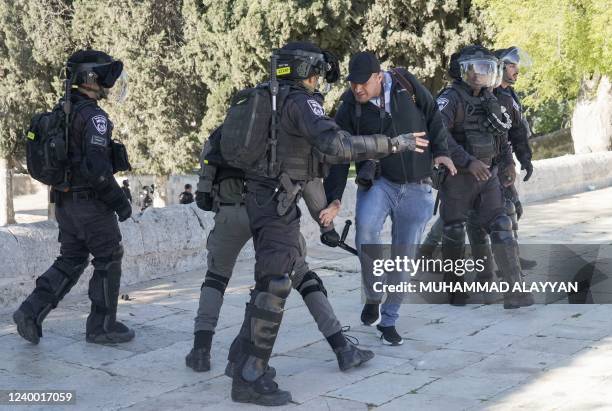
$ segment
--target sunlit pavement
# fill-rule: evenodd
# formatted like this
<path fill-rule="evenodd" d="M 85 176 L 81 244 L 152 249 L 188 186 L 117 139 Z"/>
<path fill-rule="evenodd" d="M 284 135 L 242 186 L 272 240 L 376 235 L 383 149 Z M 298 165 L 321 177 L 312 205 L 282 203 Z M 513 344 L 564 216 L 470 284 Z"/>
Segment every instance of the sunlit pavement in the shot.
<path fill-rule="evenodd" d="M 362 347 L 374 350 L 377 357 L 360 368 L 340 373 L 335 357 L 312 320 L 298 293 L 291 294 L 271 363 L 276 368 L 280 387 L 292 391 L 293 403 L 284 408 L 316 410 L 323 409 L 440 410 L 483 409 L 583 410 L 612 409 L 612 306 L 552 304 L 506 311 L 499 305 L 453 307 L 446 305 L 405 304 L 396 327 L 406 341 L 399 347 L 382 346 L 373 328 L 360 325 L 361 293 L 357 259 L 343 251 L 313 244 L 308 251 L 311 265 L 323 279 L 336 313 Z M 44 337 L 36 347 L 19 338 L 10 319 L 11 310 L 3 313 L 0 323 L 0 389 L 32 390 L 37 389 L 76 390 L 76 404 L 64 407 L 69 410 L 116 409 L 144 410 L 255 409 L 250 405 L 236 404 L 229 399 L 231 381 L 223 375 L 228 346 L 239 330 L 252 278 L 252 261 L 239 261 L 227 291 L 219 325 L 213 341 L 212 371 L 198 374 L 185 366 L 184 358 L 191 346 L 193 321 L 204 271 L 190 272 L 140 284 L 121 291 L 130 298 L 120 301 L 119 318 L 136 329 L 136 340 L 124 345 L 102 347 L 85 343 L 84 328 L 89 305 L 86 293 L 69 296 L 44 322 Z M 526 206 L 520 230 L 522 243 L 612 243 L 612 188 Z"/>

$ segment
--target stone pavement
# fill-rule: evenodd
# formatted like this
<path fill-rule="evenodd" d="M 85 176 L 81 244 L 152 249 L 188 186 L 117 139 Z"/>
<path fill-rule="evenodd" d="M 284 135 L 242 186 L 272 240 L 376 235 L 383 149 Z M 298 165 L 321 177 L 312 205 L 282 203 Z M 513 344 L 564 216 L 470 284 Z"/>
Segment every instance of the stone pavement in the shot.
<path fill-rule="evenodd" d="M 455 307 L 444 305 L 404 305 L 397 326 L 406 341 L 401 347 L 382 346 L 373 329 L 360 325 L 361 296 L 357 259 L 343 252 L 313 244 L 308 259 L 324 281 L 337 315 L 364 347 L 374 350 L 377 356 L 363 367 L 341 374 L 333 354 L 318 331 L 298 293 L 291 294 L 271 363 L 277 368 L 279 385 L 293 393 L 293 404 L 283 408 L 299 410 L 464 410 L 597 410 L 612 409 L 612 397 L 609 388 L 612 383 L 612 306 L 558 304 L 505 311 L 500 305 Z M 17 336 L 8 310 L 0 315 L 0 389 L 76 389 L 77 405 L 65 406 L 66 410 L 129 410 L 256 409 L 252 406 L 232 403 L 229 398 L 230 380 L 222 375 L 228 348 L 240 326 L 252 276 L 252 260 L 239 261 L 227 291 L 212 354 L 213 370 L 199 374 L 185 367 L 184 358 L 192 343 L 192 326 L 204 270 L 185 273 L 132 286 L 121 291 L 130 297 L 120 302 L 119 318 L 137 329 L 137 339 L 124 345 L 102 347 L 84 343 L 84 326 L 89 303 L 86 294 L 71 295 L 50 314 L 44 325 L 44 338 L 34 347 Z M 612 188 L 526 206 L 521 226 L 522 242 L 612 243 Z"/>

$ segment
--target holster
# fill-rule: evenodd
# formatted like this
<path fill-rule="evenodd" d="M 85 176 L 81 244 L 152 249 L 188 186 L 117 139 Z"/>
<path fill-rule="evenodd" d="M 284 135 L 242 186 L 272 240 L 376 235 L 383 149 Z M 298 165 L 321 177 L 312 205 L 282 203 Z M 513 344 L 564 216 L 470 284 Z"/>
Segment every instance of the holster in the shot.
<path fill-rule="evenodd" d="M 433 168 L 431 180 L 432 180 L 432 187 L 437 190 L 441 190 L 440 189 L 444 183 L 448 175 L 448 169 L 442 165 Z"/>
<path fill-rule="evenodd" d="M 293 203 L 298 201 L 302 188 L 301 183 L 293 183 L 290 177 L 286 174 L 282 173 L 279 178 L 280 185 L 282 190 L 279 193 L 277 199 L 278 202 L 277 207 L 277 212 L 279 216 L 284 216 L 292 205 Z"/>

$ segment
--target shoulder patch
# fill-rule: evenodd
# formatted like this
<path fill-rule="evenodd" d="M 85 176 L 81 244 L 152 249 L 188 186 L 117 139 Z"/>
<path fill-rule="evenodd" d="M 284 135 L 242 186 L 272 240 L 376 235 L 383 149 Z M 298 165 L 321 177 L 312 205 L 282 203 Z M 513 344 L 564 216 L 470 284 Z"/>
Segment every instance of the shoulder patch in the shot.
<path fill-rule="evenodd" d="M 107 128 L 107 120 L 105 116 L 103 115 L 97 115 L 92 118 L 92 121 L 97 131 L 102 135 L 106 134 Z"/>
<path fill-rule="evenodd" d="M 90 143 L 93 145 L 97 145 L 101 146 L 106 147 L 107 144 L 106 139 L 105 137 L 94 135 L 93 136 L 92 134 Z"/>
<path fill-rule="evenodd" d="M 438 97 L 436 101 L 439 109 L 439 111 L 441 111 L 448 105 L 449 101 L 449 99 L 445 97 Z"/>
<path fill-rule="evenodd" d="M 320 103 L 313 99 L 308 99 L 307 102 L 312 112 L 317 116 L 324 116 L 325 114 L 324 108 L 320 105 Z"/>
<path fill-rule="evenodd" d="M 513 97 L 512 100 L 513 108 L 518 112 L 520 111 L 520 107 L 519 105 Z"/>

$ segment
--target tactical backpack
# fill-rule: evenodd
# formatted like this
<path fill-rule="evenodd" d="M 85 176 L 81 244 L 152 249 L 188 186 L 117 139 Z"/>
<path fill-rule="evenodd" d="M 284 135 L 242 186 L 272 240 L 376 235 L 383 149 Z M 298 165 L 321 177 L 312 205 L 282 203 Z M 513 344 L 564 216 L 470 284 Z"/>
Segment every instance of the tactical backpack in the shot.
<path fill-rule="evenodd" d="M 32 178 L 47 185 L 56 186 L 66 182 L 67 171 L 70 165 L 70 161 L 68 157 L 68 147 L 66 139 L 66 117 L 61 104 L 57 104 L 51 111 L 36 114 L 32 119 L 26 135 L 26 156 L 28 172 Z M 93 104 L 92 100 L 76 103 L 71 114 L 88 104 Z"/>
<path fill-rule="evenodd" d="M 276 141 L 271 138 L 272 120 L 273 113 L 271 92 L 267 83 L 256 87 L 241 90 L 233 97 L 222 127 L 220 143 L 221 154 L 227 163 L 232 166 L 257 175 L 270 176 L 278 171 L 274 165 L 270 167 L 271 162 L 274 163 L 273 154 L 275 150 Z M 285 98 L 289 95 L 290 86 L 280 87 L 277 99 L 277 110 L 279 111 Z"/>

